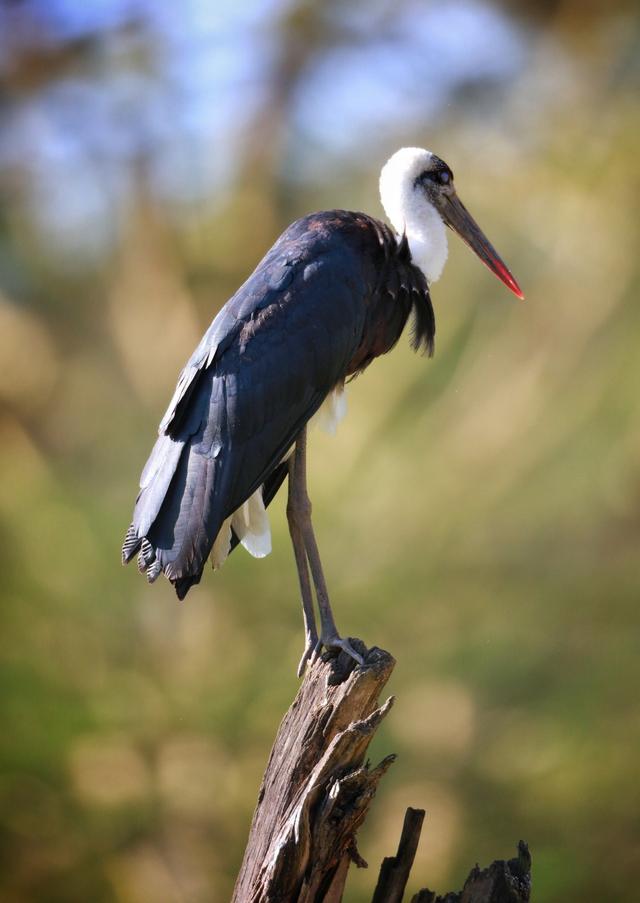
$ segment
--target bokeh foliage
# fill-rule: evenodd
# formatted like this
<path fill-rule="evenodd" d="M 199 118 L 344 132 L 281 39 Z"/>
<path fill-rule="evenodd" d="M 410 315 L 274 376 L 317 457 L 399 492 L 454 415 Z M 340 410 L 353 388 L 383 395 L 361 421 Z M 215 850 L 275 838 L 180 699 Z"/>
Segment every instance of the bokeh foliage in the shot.
<path fill-rule="evenodd" d="M 310 477 L 318 535 L 341 629 L 392 650 L 399 663 L 390 688 L 398 697 L 373 754 L 400 753 L 361 835 L 361 853 L 374 866 L 394 849 L 407 804 L 429 810 L 414 880 L 442 891 L 458 886 L 472 863 L 509 855 L 520 836 L 532 845 L 536 901 L 625 900 L 640 877 L 638 762 L 639 740 L 640 357 L 638 20 L 632 4 L 539 3 L 255 2 L 236 4 L 63 3 L 0 4 L 0 432 L 2 541 L 0 807 L 0 898 L 9 901 L 222 901 L 229 898 L 271 738 L 297 687 L 294 672 L 303 639 L 295 576 L 281 499 L 273 505 L 274 553 L 262 563 L 239 551 L 179 606 L 165 581 L 151 587 L 117 561 L 139 474 L 178 370 L 209 321 L 288 222 L 311 209 L 339 206 L 378 213 L 376 175 L 387 154 L 403 143 L 430 146 L 452 164 L 460 193 L 525 287 L 526 304 L 514 303 L 459 242 L 452 241 L 448 268 L 433 294 L 439 324 L 435 359 L 412 356 L 406 341 L 349 387 L 349 415 L 335 438 L 313 435 Z M 370 899 L 372 871 L 352 875 L 349 900 Z"/>

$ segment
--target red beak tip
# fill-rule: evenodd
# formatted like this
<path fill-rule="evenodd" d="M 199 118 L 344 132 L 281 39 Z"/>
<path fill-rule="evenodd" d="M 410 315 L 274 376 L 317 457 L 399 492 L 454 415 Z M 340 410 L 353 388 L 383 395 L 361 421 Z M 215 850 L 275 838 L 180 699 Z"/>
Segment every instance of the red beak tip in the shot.
<path fill-rule="evenodd" d="M 525 297 L 517 282 L 508 269 L 500 259 L 496 255 L 490 264 L 486 264 L 511 291 L 517 297 L 521 300 L 525 300 Z"/>
<path fill-rule="evenodd" d="M 501 273 L 500 276 L 501 280 L 505 285 L 518 299 L 523 301 L 525 300 L 525 296 L 516 281 L 509 275 L 503 276 Z"/>
<path fill-rule="evenodd" d="M 501 271 L 498 275 L 504 283 L 518 299 L 525 300 L 525 296 L 516 280 L 506 268 L 507 267 L 500 266 Z"/>

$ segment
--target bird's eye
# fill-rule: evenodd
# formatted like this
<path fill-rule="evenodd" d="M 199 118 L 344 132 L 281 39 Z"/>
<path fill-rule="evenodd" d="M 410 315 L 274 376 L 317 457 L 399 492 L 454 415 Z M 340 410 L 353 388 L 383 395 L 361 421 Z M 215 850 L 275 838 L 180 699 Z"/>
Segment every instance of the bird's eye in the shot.
<path fill-rule="evenodd" d="M 442 185 L 446 185 L 450 183 L 452 176 L 451 172 L 447 170 L 429 170 L 424 172 L 420 178 L 421 181 L 430 181 L 430 182 Z"/>

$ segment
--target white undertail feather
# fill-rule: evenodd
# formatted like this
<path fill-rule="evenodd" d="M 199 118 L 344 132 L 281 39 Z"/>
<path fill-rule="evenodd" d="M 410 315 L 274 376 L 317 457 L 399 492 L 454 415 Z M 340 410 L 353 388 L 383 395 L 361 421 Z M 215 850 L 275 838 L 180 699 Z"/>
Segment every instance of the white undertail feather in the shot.
<path fill-rule="evenodd" d="M 214 570 L 218 570 L 225 562 L 230 552 L 231 544 L 231 516 L 224 521 L 220 530 L 214 542 L 210 555 L 210 560 Z"/>
<path fill-rule="evenodd" d="M 338 425 L 345 416 L 347 409 L 346 395 L 343 384 L 333 389 L 325 399 L 316 413 L 311 419 L 310 426 L 317 426 L 324 432 L 330 435 L 335 435 Z"/>
<path fill-rule="evenodd" d="M 232 529 L 244 547 L 253 557 L 259 558 L 266 557 L 272 550 L 270 525 L 263 499 L 261 486 L 254 494 L 228 518 L 224 521 L 211 550 L 210 559 L 214 569 L 219 569 L 226 560 L 230 552 Z"/>
<path fill-rule="evenodd" d="M 429 283 L 437 281 L 441 276 L 448 254 L 446 227 L 438 212 L 415 183 L 416 178 L 425 170 L 429 169 L 432 153 L 424 149 L 408 147 L 400 149 L 389 159 L 381 171 L 380 182 L 380 194 L 383 207 L 388 218 L 398 235 L 406 234 L 413 260 L 421 268 Z"/>
<path fill-rule="evenodd" d="M 271 553 L 271 536 L 269 520 L 263 500 L 262 486 L 232 515 L 231 525 L 243 546 L 253 557 L 262 558 Z"/>

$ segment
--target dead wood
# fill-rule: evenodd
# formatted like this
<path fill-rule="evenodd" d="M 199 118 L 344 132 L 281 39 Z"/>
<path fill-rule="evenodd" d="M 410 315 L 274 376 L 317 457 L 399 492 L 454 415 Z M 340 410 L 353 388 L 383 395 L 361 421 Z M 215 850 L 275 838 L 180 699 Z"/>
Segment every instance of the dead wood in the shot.
<path fill-rule="evenodd" d="M 425 810 L 408 808 L 406 812 L 401 836 L 396 856 L 384 858 L 381 868 L 372 903 L 401 903 L 417 849 L 425 813 Z"/>
<path fill-rule="evenodd" d="M 377 728 L 393 704 L 391 697 L 380 707 L 378 698 L 396 663 L 390 654 L 374 647 L 369 652 L 361 641 L 351 640 L 358 651 L 365 656 L 365 667 L 357 667 L 345 653 L 309 667 L 295 700 L 280 725 L 263 780 L 245 854 L 233 896 L 234 903 L 290 903 L 339 903 L 350 863 L 365 864 L 356 851 L 355 838 L 381 778 L 396 757 L 388 756 L 373 769 L 365 761 L 366 751 Z"/>
<path fill-rule="evenodd" d="M 482 869 L 477 865 L 472 869 L 461 892 L 449 892 L 443 896 L 436 896 L 435 892 L 424 889 L 415 894 L 410 903 L 529 903 L 531 890 L 531 856 L 527 844 L 521 840 L 518 844 L 518 856 L 510 860 L 496 860 L 488 868 Z"/>
<path fill-rule="evenodd" d="M 396 663 L 390 654 L 375 647 L 368 650 L 359 639 L 350 640 L 366 661 L 360 668 L 345 653 L 316 662 L 307 671 L 295 699 L 280 725 L 262 782 L 245 853 L 231 903 L 341 903 L 350 863 L 367 867 L 356 847 L 356 833 L 364 821 L 380 780 L 396 757 L 389 754 L 373 769 L 365 758 L 371 740 L 394 700 L 389 697 L 381 706 L 378 699 Z M 461 891 L 440 896 L 425 888 L 413 896 L 412 903 L 529 903 L 531 858 L 526 844 L 520 841 L 518 858 L 507 861 L 499 860 L 483 871 L 476 865 Z M 408 808 L 396 856 L 383 860 L 372 903 L 402 903 L 420 836 L 425 811 Z"/>

